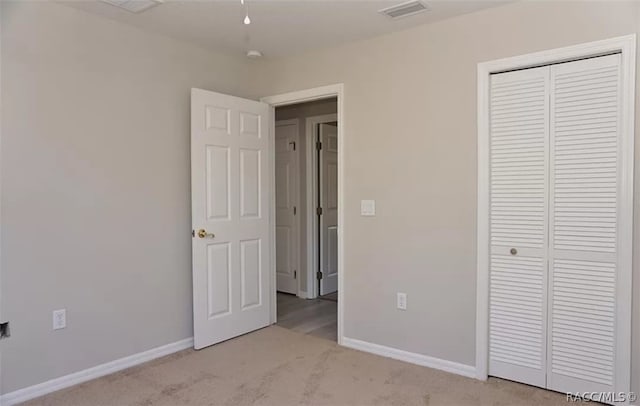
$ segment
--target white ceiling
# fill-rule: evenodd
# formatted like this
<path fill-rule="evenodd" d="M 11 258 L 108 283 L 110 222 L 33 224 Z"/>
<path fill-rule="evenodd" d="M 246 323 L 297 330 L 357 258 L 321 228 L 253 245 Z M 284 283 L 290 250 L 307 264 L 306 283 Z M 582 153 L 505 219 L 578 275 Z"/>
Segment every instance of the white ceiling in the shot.
<path fill-rule="evenodd" d="M 244 9 L 239 0 L 165 0 L 163 4 L 137 14 L 126 11 L 97 0 L 61 1 L 72 7 L 192 43 L 212 50 L 242 55 L 249 49 L 259 50 L 267 57 L 285 56 L 323 47 L 329 47 L 340 43 L 368 38 L 500 5 L 509 2 L 502 0 L 425 0 L 430 10 L 424 13 L 395 20 L 390 19 L 378 13 L 379 9 L 402 3 L 407 0 L 247 0 L 252 23 L 246 27 L 243 23 Z"/>

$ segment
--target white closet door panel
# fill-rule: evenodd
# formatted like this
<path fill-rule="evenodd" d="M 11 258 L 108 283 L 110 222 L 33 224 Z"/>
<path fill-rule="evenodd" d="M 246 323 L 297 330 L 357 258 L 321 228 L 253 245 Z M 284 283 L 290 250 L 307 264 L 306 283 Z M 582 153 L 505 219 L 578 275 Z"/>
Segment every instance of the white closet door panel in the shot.
<path fill-rule="evenodd" d="M 542 249 L 545 243 L 545 231 L 546 194 L 545 185 L 547 174 L 547 164 L 546 160 L 548 116 L 548 67 L 517 72 L 493 75 L 491 85 L 491 222 L 491 244 L 510 247 Z"/>
<path fill-rule="evenodd" d="M 488 372 L 492 375 L 543 387 L 545 383 L 546 323 L 545 300 L 546 262 L 541 256 L 512 255 L 505 249 L 495 249 L 491 256 L 490 295 L 489 355 L 490 363 Z"/>
<path fill-rule="evenodd" d="M 619 211 L 620 83 L 620 54 L 556 65 L 551 68 L 550 211 L 550 274 L 548 356 L 548 388 L 561 391 L 613 391 L 615 362 L 616 290 L 618 215 Z"/>
<path fill-rule="evenodd" d="M 490 239 L 491 243 L 490 278 L 489 374 L 540 386 L 545 386 L 546 363 L 546 290 L 547 280 L 546 261 L 547 241 L 548 155 L 549 67 L 494 75 L 491 79 L 490 132 L 490 193 Z"/>
<path fill-rule="evenodd" d="M 553 203 L 553 246 L 555 250 L 566 250 L 616 253 L 617 217 L 617 199 L 619 115 L 618 111 L 619 95 L 619 55 L 604 57 L 553 66 L 552 73 L 552 103 Z M 591 95 L 597 88 L 598 101 L 590 103 L 583 100 L 585 95 Z"/>

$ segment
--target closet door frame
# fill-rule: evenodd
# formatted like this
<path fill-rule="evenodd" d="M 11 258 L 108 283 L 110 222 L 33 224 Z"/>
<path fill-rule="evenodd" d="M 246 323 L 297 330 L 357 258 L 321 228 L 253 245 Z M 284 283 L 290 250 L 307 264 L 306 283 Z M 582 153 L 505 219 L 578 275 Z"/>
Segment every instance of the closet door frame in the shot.
<path fill-rule="evenodd" d="M 620 181 L 620 202 L 618 252 L 618 271 L 616 319 L 616 345 L 615 388 L 616 392 L 629 392 L 631 383 L 631 330 L 632 306 L 633 205 L 635 84 L 636 60 L 636 34 L 620 37 L 486 62 L 478 64 L 477 71 L 478 100 L 477 104 L 478 146 L 477 259 L 476 355 L 476 378 L 485 381 L 488 377 L 489 353 L 489 306 L 490 208 L 490 159 L 489 102 L 490 74 L 548 65 L 616 53 L 621 53 L 621 71 L 622 89 L 620 162 L 622 170 Z"/>

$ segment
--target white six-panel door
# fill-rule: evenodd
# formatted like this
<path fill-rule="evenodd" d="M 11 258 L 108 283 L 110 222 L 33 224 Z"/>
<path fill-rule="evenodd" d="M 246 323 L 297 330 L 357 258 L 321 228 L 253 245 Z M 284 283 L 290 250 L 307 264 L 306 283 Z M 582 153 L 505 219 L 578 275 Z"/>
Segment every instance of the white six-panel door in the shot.
<path fill-rule="evenodd" d="M 320 268 L 322 275 L 320 282 L 320 294 L 324 295 L 336 292 L 338 287 L 338 224 L 337 220 L 338 198 L 338 150 L 337 125 L 324 124 L 320 125 L 319 137 L 322 147 L 320 151 L 320 194 L 322 213 L 320 220 L 321 235 L 320 240 Z"/>
<path fill-rule="evenodd" d="M 270 323 L 270 267 L 269 214 L 270 188 L 268 172 L 269 134 L 268 126 L 269 108 L 267 104 L 198 89 L 192 89 L 191 102 L 191 134 L 193 258 L 194 347 L 198 349 L 264 327 Z"/>
<path fill-rule="evenodd" d="M 490 101 L 490 234 L 491 242 L 490 277 L 489 374 L 564 392 L 613 392 L 616 388 L 616 369 L 630 363 L 616 354 L 625 353 L 616 347 L 618 309 L 631 305 L 617 300 L 620 229 L 621 158 L 621 89 L 620 54 L 500 74 L 491 76 Z"/>
<path fill-rule="evenodd" d="M 297 212 L 298 208 L 298 136 L 299 129 L 297 120 L 275 122 L 275 140 L 276 214 L 276 274 L 278 291 L 294 294 L 298 294 L 298 286 L 297 277 L 298 271 L 299 231 L 298 220 L 299 216 Z"/>

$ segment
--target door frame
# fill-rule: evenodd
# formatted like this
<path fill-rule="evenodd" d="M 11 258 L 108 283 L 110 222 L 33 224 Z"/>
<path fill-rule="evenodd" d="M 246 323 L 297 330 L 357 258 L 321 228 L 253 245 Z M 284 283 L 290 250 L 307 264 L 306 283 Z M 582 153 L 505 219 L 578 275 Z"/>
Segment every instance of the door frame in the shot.
<path fill-rule="evenodd" d="M 619 392 L 629 392 L 631 383 L 631 356 L 632 284 L 634 152 L 635 79 L 636 65 L 636 34 L 496 60 L 477 64 L 477 98 L 478 152 L 477 229 L 477 291 L 476 324 L 476 379 L 484 380 L 488 379 L 489 311 L 489 264 L 490 246 L 489 231 L 490 199 L 489 187 L 490 183 L 489 118 L 489 87 L 491 74 L 564 62 L 616 53 L 621 53 L 622 102 L 621 113 L 621 151 L 620 160 L 621 170 L 619 227 L 618 272 L 617 296 L 619 300 L 616 311 L 618 323 L 616 333 L 616 349 L 615 390 Z"/>
<path fill-rule="evenodd" d="M 345 181 L 345 148 L 344 115 L 344 85 L 341 83 L 270 96 L 262 97 L 260 101 L 269 104 L 271 112 L 270 133 L 275 134 L 275 108 L 295 104 L 337 97 L 338 145 L 338 270 L 338 291 L 337 342 L 342 346 L 344 338 L 344 279 L 345 269 L 344 265 L 345 251 L 344 237 Z M 270 268 L 272 289 L 271 308 L 271 323 L 277 323 L 277 306 L 275 260 L 275 194 L 272 194 L 270 205 L 270 218 L 271 244 L 270 248 L 271 256 L 271 264 Z M 275 136 L 270 136 L 271 150 L 269 158 L 270 176 L 270 183 L 272 190 L 275 190 Z"/>
<path fill-rule="evenodd" d="M 296 158 L 296 165 L 293 169 L 296 177 L 295 182 L 294 205 L 299 212 L 300 204 L 300 183 L 301 179 L 300 174 L 300 163 L 298 147 L 300 144 L 300 120 L 297 118 L 274 121 L 274 130 L 273 134 L 274 146 L 274 160 L 275 158 L 275 140 L 276 136 L 275 131 L 275 127 L 279 125 L 295 125 L 296 132 L 295 141 L 295 147 L 298 154 Z M 301 224 L 299 213 L 294 214 L 294 229 L 295 238 L 294 249 L 296 254 L 295 269 L 299 275 L 301 263 L 300 248 Z M 301 291 L 300 280 L 299 276 L 296 279 L 296 296 L 300 296 Z M 276 193 L 275 188 L 274 188 L 272 193 Z M 277 279 L 276 281 L 276 291 L 277 289 Z M 274 161 L 274 170 L 275 168 L 275 159 Z"/>
<path fill-rule="evenodd" d="M 306 185 L 307 241 L 307 299 L 313 299 L 318 297 L 318 289 L 319 285 L 316 275 L 318 271 L 318 261 L 320 253 L 318 235 L 318 222 L 315 208 L 318 196 L 318 172 L 317 151 L 315 145 L 318 134 L 317 128 L 318 124 L 333 122 L 338 122 L 338 113 L 334 114 L 320 115 L 306 118 L 306 130 L 305 134 L 306 138 Z"/>

